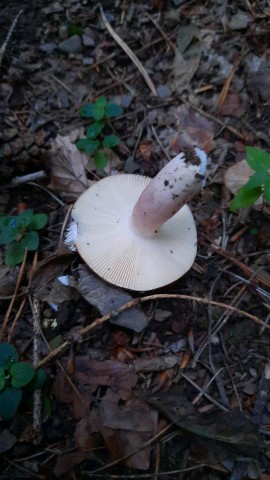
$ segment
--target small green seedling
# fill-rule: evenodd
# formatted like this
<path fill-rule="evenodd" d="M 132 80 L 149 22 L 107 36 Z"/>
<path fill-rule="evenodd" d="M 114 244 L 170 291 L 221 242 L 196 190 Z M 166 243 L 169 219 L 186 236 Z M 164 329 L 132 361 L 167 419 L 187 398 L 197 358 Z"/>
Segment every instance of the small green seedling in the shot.
<path fill-rule="evenodd" d="M 250 147 L 246 147 L 246 161 L 254 172 L 254 173 L 249 179 L 247 183 L 241 187 L 231 204 L 230 209 L 233 211 L 256 204 L 255 203 L 262 194 L 264 198 L 270 205 L 270 154 L 258 148 L 248 146 Z"/>
<path fill-rule="evenodd" d="M 101 96 L 93 103 L 88 104 L 82 107 L 80 110 L 82 117 L 94 120 L 87 129 L 86 132 L 86 138 L 80 139 L 76 142 L 76 145 L 79 150 L 91 155 L 94 154 L 94 163 L 98 169 L 104 169 L 108 161 L 108 156 L 104 149 L 111 149 L 120 143 L 119 137 L 113 134 L 111 135 L 104 135 L 103 131 L 107 126 L 109 118 L 114 118 L 120 116 L 123 112 L 123 108 L 117 104 L 109 102 L 105 96 Z"/>
<path fill-rule="evenodd" d="M 36 230 L 42 229 L 48 223 L 48 217 L 46 213 L 34 214 L 31 209 L 28 209 L 15 216 L 0 216 L 0 245 L 7 245 L 5 256 L 5 261 L 6 265 L 13 266 L 22 262 L 26 250 L 33 251 L 37 250 L 39 243 L 39 235 Z"/>
<path fill-rule="evenodd" d="M 2 343 L 0 346 L 0 418 L 3 420 L 9 420 L 14 416 L 22 400 L 24 393 L 27 397 L 32 396 L 34 391 L 42 387 L 46 380 L 46 372 L 42 369 L 35 370 L 31 364 L 27 362 L 20 362 L 18 354 L 15 348 L 10 343 Z"/>

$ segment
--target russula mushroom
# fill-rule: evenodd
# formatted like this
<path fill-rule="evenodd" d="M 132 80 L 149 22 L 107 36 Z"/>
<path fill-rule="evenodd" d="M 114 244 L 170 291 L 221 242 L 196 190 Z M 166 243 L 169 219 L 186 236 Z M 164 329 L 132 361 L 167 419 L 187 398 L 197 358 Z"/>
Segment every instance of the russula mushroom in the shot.
<path fill-rule="evenodd" d="M 153 179 L 143 176 L 131 174 L 123 174 L 106 177 L 93 185 L 80 196 L 73 207 L 72 216 L 77 226 L 77 237 L 72 233 L 75 245 L 80 255 L 95 273 L 110 283 L 123 288 L 140 291 L 152 290 L 171 283 L 179 278 L 192 267 L 197 250 L 197 237 L 196 228 L 192 213 L 186 203 L 202 189 L 207 161 L 206 153 L 196 147 L 177 155 Z M 67 235 L 67 244 L 71 239 L 71 235 Z"/>

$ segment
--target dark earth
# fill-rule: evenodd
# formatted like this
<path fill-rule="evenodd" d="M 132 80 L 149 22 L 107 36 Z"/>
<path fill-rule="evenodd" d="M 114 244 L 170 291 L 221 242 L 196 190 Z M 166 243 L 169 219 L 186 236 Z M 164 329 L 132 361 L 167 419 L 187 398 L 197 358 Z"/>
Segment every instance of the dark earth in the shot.
<path fill-rule="evenodd" d="M 48 214 L 48 224 L 39 232 L 40 240 L 37 252 L 28 252 L 24 262 L 14 266 L 5 265 L 5 245 L 0 250 L 0 342 L 9 342 L 17 348 L 20 360 L 45 369 L 47 378 L 43 388 L 29 401 L 26 389 L 16 414 L 10 420 L 0 420 L 0 479 L 89 479 L 190 479 L 215 480 L 270 479 L 270 453 L 269 449 L 270 403 L 269 395 L 270 239 L 269 205 L 265 202 L 232 213 L 229 206 L 234 195 L 247 179 L 242 162 L 246 157 L 246 145 L 269 151 L 270 75 L 270 1 L 181 0 L 138 2 L 122 0 L 96 2 L 72 0 L 58 1 L 2 1 L 0 20 L 0 210 L 1 215 L 15 215 L 26 209 Z M 136 173 L 152 177 L 177 153 L 194 145 L 204 149 L 210 159 L 205 189 L 190 204 L 198 229 L 198 253 L 192 269 L 175 283 L 153 292 L 130 292 L 112 287 L 96 277 L 75 252 L 71 252 L 64 243 L 64 232 L 69 223 L 71 206 L 90 183 L 113 173 Z M 80 116 L 80 108 L 103 96 L 124 108 L 120 117 L 110 119 L 106 129 L 120 138 L 122 142 L 108 153 L 109 161 L 105 169 L 98 169 L 90 155 L 82 155 L 73 143 L 83 136 L 90 121 Z M 68 285 L 59 282 L 63 275 Z"/>

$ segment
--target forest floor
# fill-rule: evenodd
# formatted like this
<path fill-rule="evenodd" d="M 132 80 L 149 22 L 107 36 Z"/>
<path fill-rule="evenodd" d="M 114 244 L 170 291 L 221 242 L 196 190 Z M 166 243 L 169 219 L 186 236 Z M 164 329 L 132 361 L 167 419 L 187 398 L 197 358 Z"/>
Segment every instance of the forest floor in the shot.
<path fill-rule="evenodd" d="M 1 247 L 0 257 L 0 411 L 15 412 L 0 422 L 0 479 L 89 479 L 190 479 L 213 480 L 270 479 L 269 323 L 270 315 L 270 217 L 267 202 L 232 212 L 230 204 L 236 192 L 249 178 L 246 156 L 247 145 L 269 152 L 270 78 L 270 1 L 182 0 L 139 2 L 103 0 L 99 5 L 89 0 L 37 1 L 2 0 L 0 22 L 0 215 L 15 217 L 25 211 L 48 214 L 48 223 L 39 230 L 39 246 L 26 253 L 17 265 L 11 265 L 6 256 L 8 242 Z M 117 172 L 153 176 L 184 147 L 196 145 L 207 153 L 209 160 L 206 186 L 190 204 L 198 230 L 198 253 L 192 268 L 178 281 L 154 291 L 135 292 L 117 289 L 98 278 L 75 252 L 70 251 L 64 243 L 64 233 L 69 223 L 72 205 L 83 191 L 97 180 Z M 101 97 L 120 106 L 119 114 L 108 119 L 104 131 L 119 138 L 121 143 L 105 151 L 109 161 L 101 166 L 93 154 L 80 152 L 74 143 L 84 135 L 92 120 L 81 116 L 81 109 Z M 16 386 L 7 371 L 1 376 L 1 369 L 7 343 L 17 349 L 18 359 L 46 372 L 46 382 L 33 394 L 22 382 Z M 14 389 L 23 393 L 20 405 L 12 405 Z"/>

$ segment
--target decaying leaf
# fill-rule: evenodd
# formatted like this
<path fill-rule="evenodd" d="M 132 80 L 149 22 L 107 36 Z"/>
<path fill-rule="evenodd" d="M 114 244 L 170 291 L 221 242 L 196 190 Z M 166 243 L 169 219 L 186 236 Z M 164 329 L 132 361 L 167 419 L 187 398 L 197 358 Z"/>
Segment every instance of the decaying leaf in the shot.
<path fill-rule="evenodd" d="M 122 463 L 130 468 L 135 468 L 144 470 L 149 468 L 150 454 L 151 448 L 149 446 L 140 450 L 140 447 L 154 436 L 157 425 L 157 414 L 143 401 L 139 399 L 134 399 L 122 406 L 119 405 L 119 398 L 109 389 L 106 394 L 97 405 L 93 408 L 88 416 L 80 421 L 76 428 L 75 437 L 78 447 L 85 451 L 87 447 L 91 449 L 96 442 L 96 432 L 101 433 L 109 454 L 112 461 L 117 460 L 136 450 L 138 451 L 122 462 Z"/>
<path fill-rule="evenodd" d="M 77 132 L 73 132 L 66 136 L 57 135 L 51 146 L 50 161 L 49 166 L 51 173 L 51 182 L 49 186 L 54 189 L 68 200 L 73 201 L 77 199 L 79 195 L 85 191 L 91 184 L 86 175 L 86 168 L 89 161 L 89 157 L 83 153 L 79 151 L 73 141 L 75 141 Z"/>
<path fill-rule="evenodd" d="M 214 123 L 207 119 L 190 107 L 184 104 L 177 108 L 177 119 L 178 131 L 172 142 L 172 148 L 178 153 L 183 147 L 187 147 L 194 144 L 208 153 L 214 149 L 215 145 L 214 138 L 215 132 Z"/>
<path fill-rule="evenodd" d="M 17 441 L 17 439 L 9 430 L 5 429 L 1 431 L 0 436 L 0 454 L 1 454 L 7 451 L 13 447 Z"/>
<path fill-rule="evenodd" d="M 73 258 L 74 254 L 67 249 L 64 253 L 57 252 L 41 261 L 38 265 L 33 275 L 31 286 L 35 293 L 38 299 L 52 303 L 58 304 L 73 298 L 75 293 L 78 298 L 78 295 L 75 289 L 71 289 L 61 284 L 58 279 L 59 276 L 63 275 L 64 271 L 68 268 Z"/>
<path fill-rule="evenodd" d="M 58 370 L 53 387 L 53 391 L 58 400 L 64 403 L 73 403 L 73 412 L 76 419 L 79 419 L 83 417 L 93 399 L 93 393 L 100 387 L 109 387 L 117 395 L 119 399 L 126 400 L 131 397 L 131 393 L 137 382 L 138 378 L 133 367 L 117 361 L 111 360 L 99 361 L 92 359 L 87 355 L 76 356 L 75 369 L 73 380 L 79 391 L 82 398 L 79 397 L 71 386 L 66 380 L 61 370 Z"/>
<path fill-rule="evenodd" d="M 246 105 L 243 101 L 238 93 L 232 91 L 227 94 L 225 100 L 219 108 L 219 113 L 224 116 L 229 116 L 237 118 L 241 118 L 245 112 L 246 110 Z"/>
<path fill-rule="evenodd" d="M 60 477 L 65 474 L 70 470 L 81 463 L 88 458 L 92 458 L 91 457 L 88 452 L 74 452 L 72 453 L 62 453 L 58 455 L 56 464 L 54 468 L 53 472 L 56 477 Z"/>
<path fill-rule="evenodd" d="M 270 98 L 270 61 L 260 61 L 258 70 L 250 73 L 247 84 L 250 91 L 253 96 L 255 93 L 255 98 L 259 95 L 266 102 L 268 102 Z"/>
<path fill-rule="evenodd" d="M 227 169 L 224 175 L 224 182 L 225 186 L 234 196 L 242 186 L 246 184 L 250 177 L 254 172 L 248 164 L 246 160 L 244 159 Z"/>
<path fill-rule="evenodd" d="M 116 310 L 126 303 L 133 299 L 128 293 L 119 288 L 111 286 L 103 281 L 92 272 L 84 266 L 82 266 L 77 270 L 78 276 L 78 281 L 76 287 L 83 296 L 90 304 L 95 306 L 99 310 L 102 315 L 105 315 Z M 125 311 L 118 315 L 115 319 L 110 319 L 111 323 L 140 332 L 148 325 L 148 319 L 139 306 Z"/>
<path fill-rule="evenodd" d="M 209 440 L 213 440 L 228 448 L 228 451 L 233 451 L 249 457 L 256 458 L 263 447 L 263 443 L 258 434 L 258 426 L 244 413 L 239 411 L 223 412 L 215 412 L 208 414 L 201 415 L 193 406 L 182 394 L 179 388 L 175 387 L 166 392 L 160 392 L 155 395 L 144 396 L 145 399 L 159 410 L 182 430 L 189 435 L 203 438 Z"/>

